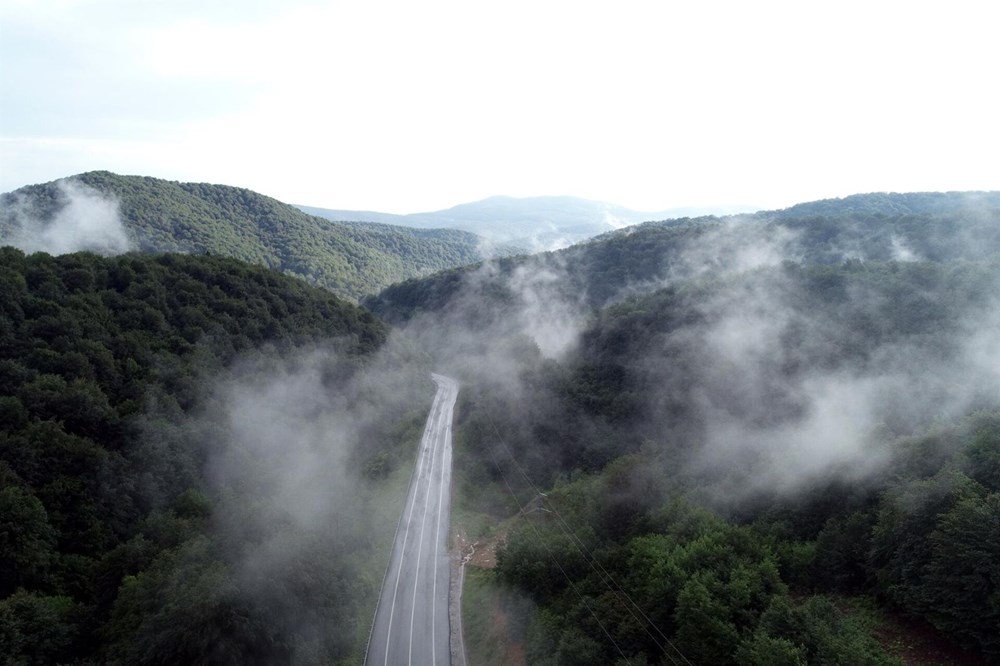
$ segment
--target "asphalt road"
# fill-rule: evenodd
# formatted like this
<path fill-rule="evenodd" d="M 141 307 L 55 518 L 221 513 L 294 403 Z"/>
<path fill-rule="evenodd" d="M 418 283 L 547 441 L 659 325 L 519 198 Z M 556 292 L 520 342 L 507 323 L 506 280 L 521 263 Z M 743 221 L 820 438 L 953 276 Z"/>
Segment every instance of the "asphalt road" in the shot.
<path fill-rule="evenodd" d="M 453 410 L 458 392 L 457 381 L 434 373 L 437 390 L 424 432 L 407 500 L 397 528 L 393 550 L 383 583 L 366 656 L 366 663 L 372 666 L 450 664 L 448 599 L 449 595 L 449 572 L 448 537 L 450 522 L 451 451 Z"/>

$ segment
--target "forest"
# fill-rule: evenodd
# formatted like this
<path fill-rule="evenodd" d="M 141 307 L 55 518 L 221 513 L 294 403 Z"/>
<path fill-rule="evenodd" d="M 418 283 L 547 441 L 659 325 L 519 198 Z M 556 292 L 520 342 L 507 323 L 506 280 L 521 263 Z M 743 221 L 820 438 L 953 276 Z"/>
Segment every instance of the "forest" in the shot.
<path fill-rule="evenodd" d="M 116 251 L 207 253 L 239 259 L 307 280 L 351 301 L 376 292 L 394 282 L 481 260 L 480 238 L 473 234 L 451 229 L 416 229 L 373 223 L 338 223 L 309 215 L 294 207 L 244 188 L 198 183 L 181 183 L 148 177 L 124 176 L 104 171 L 93 171 L 55 182 L 29 186 L 0 196 L 0 240 L 27 250 L 53 251 L 39 237 L 72 215 L 91 219 L 103 211 L 108 225 L 120 226 L 121 239 Z M 79 229 L 59 229 L 59 236 L 79 235 Z M 106 252 L 107 247 L 74 247 Z M 498 247 L 493 252 L 510 253 L 510 249 Z"/>
<path fill-rule="evenodd" d="M 584 331 L 579 347 L 559 364 L 526 354 L 516 391 L 504 386 L 467 386 L 462 419 L 464 495 L 471 509 L 500 518 L 514 515 L 494 572 L 496 584 L 519 591 L 531 605 L 513 604 L 508 612 L 528 615 L 521 636 L 529 663 L 891 664 L 896 660 L 871 635 L 871 623 L 844 609 L 847 600 L 882 607 L 928 622 L 971 653 L 1000 658 L 998 588 L 1000 565 L 1000 429 L 994 357 L 965 356 L 963 313 L 992 309 L 1000 262 L 945 268 L 930 263 L 807 268 L 795 266 L 745 277 L 736 284 L 710 284 L 658 291 L 602 310 Z M 705 357 L 726 312 L 705 311 L 704 303 L 748 298 L 754 289 L 773 294 L 778 280 L 800 299 L 773 349 L 746 349 L 730 360 Z M 973 366 L 993 362 L 993 376 L 983 378 Z M 739 314 L 741 333 L 755 325 Z M 854 398 L 882 400 L 860 408 Z M 921 367 L 909 367 L 918 351 Z"/>
<path fill-rule="evenodd" d="M 417 336 L 444 330 L 450 346 L 437 362 L 462 380 L 457 469 L 458 497 L 480 546 L 497 545 L 497 567 L 477 575 L 477 604 L 506 619 L 508 636 L 481 633 L 480 663 L 503 663 L 504 655 L 519 654 L 530 664 L 802 664 L 993 663 L 1000 657 L 1000 393 L 998 293 L 1000 278 L 1000 212 L 976 199 L 900 196 L 844 199 L 845 211 L 827 204 L 730 220 L 710 218 L 647 223 L 554 253 L 466 267 L 393 286 L 363 303 Z M 891 639 L 887 616 L 938 637 L 955 651 L 936 657 L 906 646 L 912 635 Z"/>
<path fill-rule="evenodd" d="M 55 256 L 0 249 L 2 328 L 0 332 L 0 422 L 0 650 L 5 664 L 326 663 L 362 654 L 380 574 L 377 563 L 391 537 L 399 491 L 387 483 L 395 460 L 408 461 L 409 444 L 429 402 L 421 359 L 398 349 L 393 398 L 380 397 L 378 352 L 386 348 L 387 328 L 367 312 L 305 282 L 235 260 L 204 256 L 127 254 L 109 259 L 86 253 Z"/>
<path fill-rule="evenodd" d="M 129 243 L 112 251 L 53 254 L 0 249 L 0 652 L 9 664 L 361 664 L 375 601 L 432 391 L 429 372 L 448 373 L 462 383 L 455 425 L 455 531 L 496 550 L 495 567 L 470 572 L 467 646 L 473 663 L 588 664 L 927 664 L 1000 662 L 1000 200 L 997 193 L 862 195 L 751 215 L 654 221 L 617 231 L 557 252 L 484 261 L 459 253 L 410 273 L 384 270 L 344 284 L 293 266 L 285 248 L 325 246 L 274 201 L 240 189 L 178 184 L 93 172 L 86 185 L 115 191 Z M 354 267 L 363 275 L 372 252 L 384 250 L 402 262 L 412 248 L 361 224 Z M 52 184 L 20 192 L 37 207 L 64 205 Z M 902 625 L 932 639 L 940 655 L 897 628 Z M 338 265 L 302 249 L 302 264 Z M 282 246 L 254 243 L 285 234 Z"/>

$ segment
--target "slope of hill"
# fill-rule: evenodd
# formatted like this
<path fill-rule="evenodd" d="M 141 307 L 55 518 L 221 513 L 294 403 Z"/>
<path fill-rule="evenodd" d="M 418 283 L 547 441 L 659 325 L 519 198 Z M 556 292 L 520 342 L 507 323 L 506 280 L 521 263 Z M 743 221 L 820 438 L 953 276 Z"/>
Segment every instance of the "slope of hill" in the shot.
<path fill-rule="evenodd" d="M 506 617 L 511 642 L 529 663 L 855 663 L 899 665 L 899 644 L 884 639 L 887 613 L 923 619 L 923 632 L 955 650 L 951 663 L 986 664 L 1000 655 L 995 629 L 1000 616 L 993 602 L 1000 572 L 1000 372 L 996 361 L 1000 347 L 1000 207 L 995 194 L 868 195 L 785 213 L 644 223 L 558 252 L 500 260 L 395 285 L 365 302 L 428 346 L 441 366 L 464 383 L 456 460 L 458 508 L 504 533 L 488 545 L 497 549 L 489 614 Z"/>
<path fill-rule="evenodd" d="M 381 496 L 406 487 L 406 444 L 420 439 L 419 376 L 431 361 L 464 384 L 454 433 L 456 513 L 496 547 L 496 568 L 483 584 L 504 589 L 478 607 L 492 636 L 507 630 L 528 663 L 900 664 L 898 642 L 885 639 L 883 612 L 921 619 L 924 632 L 952 640 L 957 664 L 999 659 L 997 594 L 1000 569 L 1000 204 L 996 193 L 867 195 L 748 216 L 670 220 L 637 225 L 558 252 L 490 261 L 396 284 L 365 302 L 404 327 L 386 345 L 386 329 L 370 314 L 300 280 L 218 256 L 39 254 L 0 249 L 0 651 L 26 663 L 359 662 L 380 568 L 372 529 Z M 277 202 L 234 188 L 171 184 L 170 206 L 126 211 L 130 187 L 157 189 L 162 183 L 95 174 L 120 186 L 121 216 L 157 222 L 126 227 L 175 244 L 206 233 L 231 251 L 262 247 L 256 226 L 275 237 L 302 230 Z M 14 212 L 59 220 L 62 192 L 41 187 Z M 99 237 L 112 250 L 121 240 L 110 234 Z"/>
<path fill-rule="evenodd" d="M 336 210 L 299 206 L 307 212 L 333 220 L 371 221 L 422 228 L 440 227 L 460 229 L 471 232 L 497 243 L 507 243 L 535 250 L 558 249 L 619 228 L 650 220 L 660 220 L 685 216 L 742 212 L 745 208 L 736 207 L 704 209 L 687 208 L 656 212 L 641 212 L 608 203 L 574 197 L 558 196 L 521 198 L 497 196 L 439 211 L 398 215 L 364 211 Z"/>
<path fill-rule="evenodd" d="M 837 199 L 829 199 L 797 204 L 785 209 L 760 213 L 765 216 L 788 217 L 802 217 L 824 215 L 893 215 L 945 213 L 956 209 L 995 208 L 1000 207 L 1000 191 L 974 191 L 968 192 L 870 193 L 853 195 Z"/>
<path fill-rule="evenodd" d="M 685 218 L 645 223 L 612 232 L 553 253 L 505 259 L 492 264 L 493 293 L 503 292 L 505 282 L 517 271 L 547 266 L 552 272 L 550 287 L 583 302 L 587 307 L 599 307 L 634 294 L 643 293 L 698 275 L 734 273 L 787 261 L 832 265 L 848 261 L 981 260 L 1000 253 L 1000 192 L 865 195 L 796 206 L 787 210 L 726 217 Z M 391 321 L 404 321 L 415 312 L 441 308 L 465 284 L 460 277 L 475 271 L 471 266 L 420 279 L 414 279 L 392 286 L 365 301 L 372 310 Z"/>
<path fill-rule="evenodd" d="M 606 307 L 585 321 L 576 347 L 557 362 L 528 352 L 504 360 L 506 381 L 481 365 L 464 376 L 468 407 L 460 428 L 468 444 L 462 458 L 466 505 L 501 517 L 520 512 L 497 556 L 496 578 L 531 598 L 539 610 L 513 603 L 505 610 L 530 663 L 544 663 L 548 655 L 590 663 L 655 661 L 676 650 L 692 663 L 744 664 L 792 663 L 901 664 L 891 655 L 900 645 L 877 641 L 885 611 L 919 617 L 969 652 L 954 648 L 954 659 L 919 663 L 993 663 L 1000 655 L 996 629 L 1000 614 L 992 602 L 1000 576 L 1000 384 L 995 358 L 1000 341 L 997 311 L 1000 260 L 989 261 L 846 263 L 839 266 L 787 264 L 751 270 L 728 279 L 705 275 Z M 608 628 L 584 639 L 576 622 L 583 616 Z M 495 326 L 494 349 L 510 331 Z"/>
<path fill-rule="evenodd" d="M 26 187 L 0 197 L 0 242 L 18 244 L 19 239 L 45 234 L 63 209 L 77 199 L 100 202 L 103 196 L 116 205 L 130 247 L 143 251 L 164 252 L 209 253 L 237 258 L 301 277 L 351 300 L 374 292 L 393 282 L 481 260 L 481 239 L 465 231 L 403 228 L 377 224 L 335 224 L 246 189 L 215 185 L 173 182 L 147 177 L 121 176 L 107 172 L 89 172 L 61 181 Z M 86 204 L 80 214 L 87 215 Z"/>
<path fill-rule="evenodd" d="M 376 351 L 384 346 L 388 330 L 369 313 L 303 281 L 228 258 L 171 254 L 100 257 L 86 252 L 53 256 L 0 249 L 0 650 L 6 663 L 118 664 L 155 663 L 291 663 L 304 652 L 321 661 L 360 660 L 367 627 L 355 628 L 357 617 L 370 617 L 376 598 L 380 543 L 390 541 L 397 517 L 375 522 L 379 497 L 395 497 L 381 478 L 392 462 L 390 446 L 401 439 L 404 457 L 412 435 L 398 436 L 410 409 L 424 407 L 426 368 L 414 366 L 419 402 L 408 406 L 408 374 L 391 381 L 393 407 L 379 410 Z M 378 467 L 366 476 L 366 462 L 378 453 Z M 375 561 L 374 572 L 359 563 Z"/>

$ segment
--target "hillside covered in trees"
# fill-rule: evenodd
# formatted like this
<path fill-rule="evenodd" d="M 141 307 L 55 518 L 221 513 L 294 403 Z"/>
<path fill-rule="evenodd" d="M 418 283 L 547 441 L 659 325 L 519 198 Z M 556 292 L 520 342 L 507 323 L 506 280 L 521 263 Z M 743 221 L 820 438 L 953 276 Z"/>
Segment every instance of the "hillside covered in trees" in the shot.
<path fill-rule="evenodd" d="M 300 277 L 352 301 L 378 291 L 391 283 L 482 260 L 481 239 L 468 232 L 444 229 L 417 229 L 370 223 L 339 223 L 306 214 L 298 208 L 246 189 L 227 186 L 177 182 L 97 171 L 58 181 L 25 187 L 0 197 L 0 243 L 13 244 L 28 250 L 52 250 L 37 239 L 60 222 L 60 213 L 75 204 L 69 214 L 86 219 L 103 213 L 106 218 L 119 218 L 124 234 L 115 250 L 131 249 L 147 252 L 176 252 L 219 255 L 238 259 Z M 78 227 L 58 230 L 61 237 L 82 233 Z M 106 219 L 100 224 L 119 224 L 118 220 Z"/>
<path fill-rule="evenodd" d="M 201 254 L 31 254 L 5 247 L 0 253 L 0 651 L 14 663 L 360 663 L 391 536 L 430 397 L 429 370 L 451 374 L 462 382 L 455 434 L 456 517 L 480 549 L 496 551 L 495 568 L 470 573 L 476 601 L 467 611 L 470 653 L 494 664 L 513 653 L 532 664 L 804 664 L 995 663 L 1000 657 L 1000 268 L 1000 205 L 995 194 L 863 195 L 755 215 L 648 222 L 554 253 L 494 260 L 399 283 L 364 301 L 374 314 L 296 278 L 238 260 Z M 950 656 L 936 658 L 897 623 L 932 637 Z M 204 220 L 207 229 L 234 229 L 189 212 L 170 220 Z M 115 217 L 128 218 L 128 195 L 118 192 Z M 116 252 L 122 238 L 90 233 Z M 175 184 L 178 210 L 192 187 Z M 221 187 L 218 202 L 242 191 Z"/>
<path fill-rule="evenodd" d="M 505 618 L 506 637 L 483 633 L 485 663 L 502 663 L 489 654 L 522 654 L 530 664 L 649 663 L 679 664 L 934 663 L 992 663 L 1000 658 L 1000 484 L 1000 205 L 995 194 L 869 195 L 754 216 L 652 222 L 555 253 L 490 262 L 396 285 L 365 303 L 437 352 L 438 367 L 463 380 L 456 476 L 461 507 L 478 531 L 480 549 L 497 547 L 496 568 L 474 577 L 483 587 L 468 614 Z M 888 628 L 898 621 L 951 645 L 950 656 L 937 658 L 908 634 L 894 641 Z"/>
<path fill-rule="evenodd" d="M 738 272 L 787 260 L 807 264 L 837 265 L 846 261 L 945 261 L 989 258 L 1000 245 L 1000 192 L 977 193 L 871 194 L 797 205 L 783 210 L 725 217 L 682 218 L 634 225 L 559 251 L 490 262 L 488 271 L 504 279 L 482 279 L 475 266 L 461 267 L 426 278 L 406 280 L 365 301 L 372 310 L 390 321 L 405 321 L 418 311 L 437 311 L 473 282 L 483 290 L 482 297 L 498 297 L 510 277 L 518 272 L 538 273 L 534 268 L 543 262 L 550 273 L 550 289 L 558 290 L 564 300 L 577 302 L 585 308 L 600 307 L 638 293 L 645 293 L 674 282 L 700 276 Z"/>
<path fill-rule="evenodd" d="M 376 352 L 384 349 L 388 329 L 367 312 L 305 282 L 228 258 L 179 255 L 101 257 L 86 253 L 53 256 L 0 249 L 0 640 L 4 664 L 327 663 L 362 653 L 399 497 L 384 485 L 398 455 L 405 459 L 428 397 L 426 369 L 416 357 L 387 382 Z M 392 395 L 384 400 L 380 382 L 392 383 Z"/>
<path fill-rule="evenodd" d="M 1000 415 L 995 365 L 996 335 L 969 332 L 968 312 L 991 312 L 1000 262 L 949 269 L 933 265 L 875 265 L 769 271 L 743 277 L 740 284 L 704 284 L 630 299 L 600 312 L 583 331 L 579 348 L 557 363 L 524 350 L 515 384 L 492 384 L 468 374 L 463 440 L 467 501 L 478 510 L 501 517 L 518 514 L 499 554 L 495 580 L 518 590 L 537 606 L 523 635 L 530 663 L 675 663 L 740 663 L 893 663 L 859 620 L 837 608 L 837 597 L 858 595 L 935 626 L 973 652 L 998 657 L 996 597 L 1000 575 Z M 762 303 L 758 294 L 778 291 L 791 298 L 785 318 Z M 865 292 L 863 302 L 846 296 Z"/>

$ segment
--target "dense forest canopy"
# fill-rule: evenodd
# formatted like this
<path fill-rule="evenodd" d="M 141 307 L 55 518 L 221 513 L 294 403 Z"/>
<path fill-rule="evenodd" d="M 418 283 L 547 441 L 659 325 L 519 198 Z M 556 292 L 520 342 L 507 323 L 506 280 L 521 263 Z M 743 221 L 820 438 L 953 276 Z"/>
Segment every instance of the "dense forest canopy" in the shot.
<path fill-rule="evenodd" d="M 0 197 L 0 241 L 25 249 L 64 252 L 79 249 L 112 251 L 177 252 L 220 255 L 239 259 L 300 277 L 352 300 L 378 291 L 392 282 L 482 260 L 482 240 L 473 234 L 451 229 L 417 229 L 370 223 L 337 223 L 307 214 L 297 208 L 243 188 L 171 181 L 97 171 L 50 183 L 28 186 Z M 85 236 L 97 240 L 97 246 L 65 244 Z M 491 252 L 509 251 L 498 246 Z"/>
<path fill-rule="evenodd" d="M 1000 659 L 1000 532 L 1000 437 L 1000 210 L 995 195 L 872 195 L 731 219 L 702 218 L 642 224 L 556 253 L 490 262 L 392 286 L 364 303 L 438 351 L 438 364 L 464 381 L 457 478 L 464 505 L 506 531 L 490 581 L 511 635 L 530 663 L 711 663 L 716 664 L 897 663 L 896 647 L 876 638 L 882 611 L 929 624 L 966 651 L 960 659 Z"/>
<path fill-rule="evenodd" d="M 703 275 L 734 273 L 789 261 L 805 264 L 838 265 L 846 261 L 944 261 L 985 259 L 994 255 L 1000 245 L 1000 192 L 862 195 L 801 205 L 780 211 L 724 217 L 681 218 L 627 227 L 561 251 L 490 262 L 487 270 L 505 278 L 485 281 L 491 293 L 503 292 L 507 280 L 519 272 L 534 275 L 544 270 L 551 274 L 550 288 L 559 290 L 562 300 L 593 308 Z M 365 300 L 366 305 L 389 321 L 406 321 L 418 311 L 437 311 L 457 295 L 460 285 L 468 291 L 474 267 L 461 267 L 426 278 L 407 280 Z"/>
<path fill-rule="evenodd" d="M 303 215 L 245 190 L 95 174 L 81 176 L 83 185 L 38 186 L 5 198 L 4 239 L 20 214 L 50 219 L 46 244 L 82 233 L 97 251 L 52 255 L 0 249 L 0 650 L 13 663 L 359 663 L 415 445 L 432 392 L 428 371 L 446 372 L 462 381 L 456 431 L 456 511 L 497 548 L 496 567 L 475 578 L 491 595 L 484 606 L 508 618 L 505 637 L 529 663 L 899 664 L 901 647 L 885 639 L 885 614 L 921 623 L 971 664 L 1000 660 L 1000 202 L 996 193 L 863 195 L 747 216 L 651 221 L 554 253 L 492 260 L 398 283 L 364 300 L 368 312 L 283 271 L 356 297 L 404 276 L 369 263 L 373 246 L 431 261 L 388 227 L 334 225 L 337 241 Z M 340 267 L 319 248 L 342 248 L 357 275 L 340 284 L 304 266 Z M 189 254 L 135 254 L 163 243 Z M 79 219 L 126 224 L 80 228 Z"/>
<path fill-rule="evenodd" d="M 0 253 L 0 421 L 0 650 L 7 663 L 175 664 L 180 663 L 326 663 L 362 653 L 380 573 L 363 562 L 379 561 L 396 520 L 391 507 L 379 529 L 384 480 L 398 459 L 406 460 L 430 390 L 419 356 L 385 366 L 387 328 L 367 312 L 305 282 L 235 260 L 204 256 L 127 254 L 108 259 L 84 252 L 56 257 L 4 248 Z"/>

